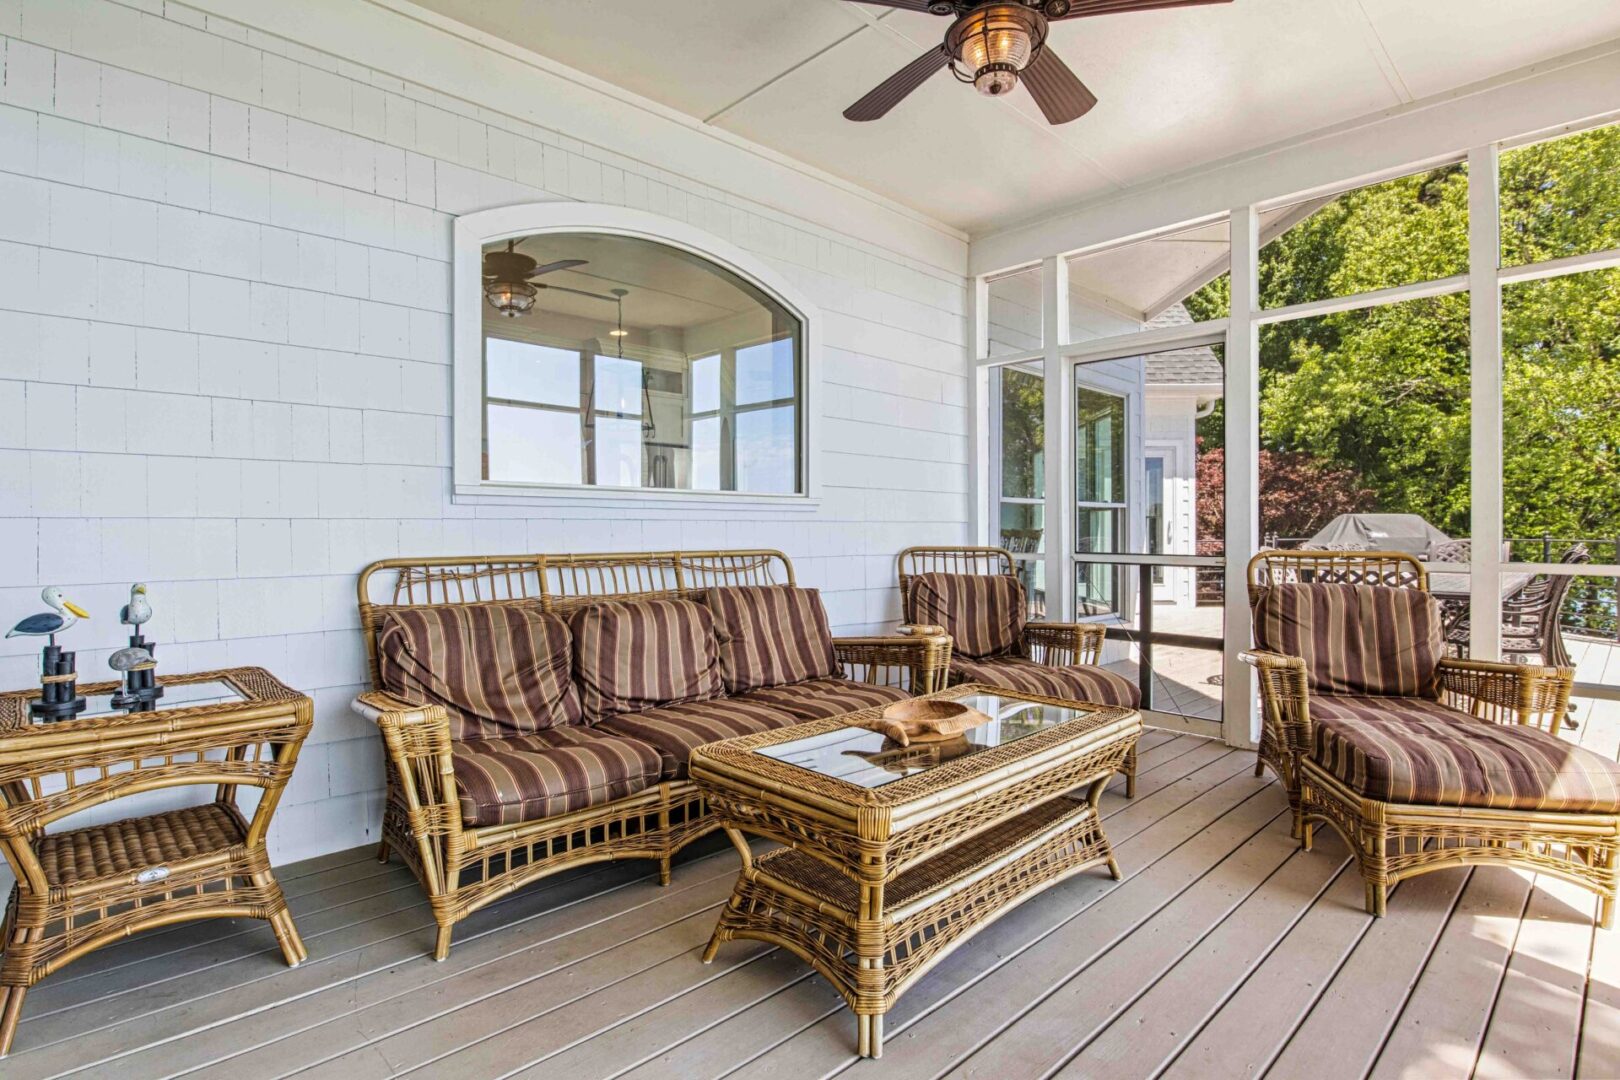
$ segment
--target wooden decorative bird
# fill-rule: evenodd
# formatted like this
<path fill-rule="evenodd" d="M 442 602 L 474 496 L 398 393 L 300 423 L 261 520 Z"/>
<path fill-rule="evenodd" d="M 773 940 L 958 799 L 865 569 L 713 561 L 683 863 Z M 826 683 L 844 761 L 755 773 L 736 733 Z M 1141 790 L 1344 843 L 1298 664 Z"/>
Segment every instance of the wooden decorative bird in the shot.
<path fill-rule="evenodd" d="M 143 583 L 137 583 L 131 586 L 129 602 L 120 609 L 120 623 L 136 628 L 138 634 L 139 627 L 152 618 L 152 609 L 147 598 L 147 586 Z"/>
<path fill-rule="evenodd" d="M 65 599 L 61 587 L 49 586 L 42 590 L 41 597 L 52 611 L 28 616 L 19 622 L 6 634 L 7 638 L 18 636 L 49 636 L 53 645 L 55 635 L 68 629 L 80 619 L 90 619 L 89 614 L 85 610 Z"/>

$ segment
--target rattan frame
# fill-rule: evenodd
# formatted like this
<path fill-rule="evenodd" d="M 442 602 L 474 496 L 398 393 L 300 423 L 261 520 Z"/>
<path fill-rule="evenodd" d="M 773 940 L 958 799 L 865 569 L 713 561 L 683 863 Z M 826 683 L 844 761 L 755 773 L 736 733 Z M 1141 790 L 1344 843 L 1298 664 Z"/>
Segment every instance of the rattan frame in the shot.
<path fill-rule="evenodd" d="M 312 723 L 313 702 L 258 668 L 241 668 L 162 677 L 167 687 L 217 680 L 230 683 L 246 700 L 33 724 L 26 710 L 37 689 L 0 694 L 0 849 L 16 875 L 0 937 L 0 1057 L 9 1052 L 27 989 L 81 956 L 142 930 L 200 918 L 255 918 L 269 921 L 288 966 L 297 966 L 307 956 L 269 861 L 265 843 L 269 825 Z M 216 785 L 215 801 L 199 806 L 48 835 L 46 827 L 82 811 L 140 792 L 191 785 Z M 251 818 L 237 808 L 237 789 L 244 786 L 262 789 Z M 131 847 L 163 853 L 161 864 L 129 863 L 123 853 Z M 118 682 L 83 685 L 83 694 L 112 693 Z M 108 842 L 136 836 L 138 844 Z"/>
<path fill-rule="evenodd" d="M 870 789 L 754 753 L 758 748 L 858 725 L 882 713 L 879 707 L 790 728 L 715 742 L 693 751 L 691 770 L 742 857 L 742 872 L 702 958 L 708 963 L 726 941 L 745 937 L 774 943 L 798 955 L 827 979 L 857 1015 L 858 1051 L 864 1057 L 881 1056 L 884 1016 L 914 982 L 1002 912 L 1083 869 L 1104 863 L 1116 879 L 1121 876 L 1096 809 L 1104 788 L 1134 749 L 1142 727 L 1138 711 L 1094 705 L 1089 716 Z M 1068 707 L 1071 701 L 1012 692 L 984 684 L 963 684 L 929 696 L 949 700 L 981 693 Z M 785 847 L 755 858 L 743 833 L 778 841 Z"/>
<path fill-rule="evenodd" d="M 355 699 L 354 710 L 377 724 L 385 746 L 386 794 L 379 859 L 397 854 L 417 877 L 428 896 L 437 926 L 434 959 L 448 957 L 455 924 L 493 901 L 551 874 L 584 864 L 634 858 L 656 860 L 661 883 L 669 883 L 671 859 L 683 847 L 720 827 L 690 780 L 667 781 L 626 798 L 571 813 L 517 824 L 470 828 L 462 823 L 452 760 L 449 721 L 442 707 L 410 704 L 382 691 L 377 663 L 377 633 L 385 612 L 400 607 L 473 602 L 528 603 L 559 613 L 606 600 L 693 598 L 715 585 L 795 584 L 793 565 L 783 553 L 770 550 L 721 551 L 399 558 L 376 561 L 363 569 L 357 581 L 358 604 L 374 690 Z M 949 637 L 926 634 L 834 639 L 839 662 L 866 682 L 896 682 L 916 694 L 942 686 L 949 658 Z M 373 598 L 378 582 L 391 576 L 384 601 Z"/>
<path fill-rule="evenodd" d="M 1312 732 L 1305 662 L 1301 659 L 1257 648 L 1239 655 L 1257 670 L 1262 707 L 1262 731 L 1255 770 L 1257 777 L 1268 766 L 1282 781 L 1295 815 L 1295 833 L 1308 850 L 1315 821 L 1339 831 L 1354 853 L 1365 882 L 1367 912 L 1382 917 L 1389 888 L 1403 878 L 1453 865 L 1513 865 L 1559 876 L 1593 890 L 1602 898 L 1601 923 L 1612 927 L 1616 892 L 1616 853 L 1620 848 L 1620 815 L 1420 806 L 1380 802 L 1356 794 L 1311 759 Z M 1556 735 L 1568 707 L 1574 676 L 1572 669 L 1446 658 L 1439 661 L 1440 702 L 1486 722 L 1542 726 Z M 1415 557 L 1399 552 L 1303 552 L 1262 551 L 1249 562 L 1248 584 L 1252 602 L 1272 582 L 1364 583 L 1427 590 L 1427 574 Z"/>
<path fill-rule="evenodd" d="M 1013 554 L 1004 548 L 971 546 L 914 546 L 903 549 L 897 556 L 897 575 L 902 614 L 907 610 L 911 582 L 919 574 L 935 572 L 958 574 L 1000 574 L 1016 576 Z M 1038 663 L 1054 667 L 1100 665 L 1106 632 L 1105 626 L 1097 623 L 1066 623 L 1042 621 L 1025 623 L 1021 644 L 1022 655 Z M 1136 790 L 1137 759 L 1134 751 L 1121 768 L 1126 780 L 1126 798 L 1134 798 Z"/>

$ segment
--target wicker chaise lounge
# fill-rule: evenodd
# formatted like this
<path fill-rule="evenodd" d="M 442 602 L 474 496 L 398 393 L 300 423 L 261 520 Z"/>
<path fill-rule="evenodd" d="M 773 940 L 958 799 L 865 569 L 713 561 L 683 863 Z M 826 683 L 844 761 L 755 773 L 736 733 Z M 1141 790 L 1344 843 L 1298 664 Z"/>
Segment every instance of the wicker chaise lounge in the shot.
<path fill-rule="evenodd" d="M 952 685 L 973 682 L 990 684 L 1033 695 L 1132 708 L 1138 707 L 1142 698 L 1136 684 L 1099 665 L 1106 630 L 1102 624 L 1028 621 L 1024 586 L 1016 575 L 1012 553 L 996 547 L 911 547 L 898 555 L 898 579 L 905 620 L 915 627 L 942 628 L 952 639 L 948 679 Z M 1127 797 L 1134 797 L 1137 761 L 1134 748 L 1125 766 Z"/>
<path fill-rule="evenodd" d="M 1315 824 L 1324 822 L 1345 837 L 1364 877 L 1368 913 L 1384 915 L 1388 889 L 1404 877 L 1456 865 L 1512 865 L 1567 878 L 1601 896 L 1600 924 L 1613 926 L 1620 833 L 1620 764 L 1556 738 L 1540 724 L 1566 709 L 1574 673 L 1569 669 L 1445 659 L 1441 615 L 1420 562 L 1399 552 L 1329 553 L 1267 551 L 1252 559 L 1248 573 L 1257 648 L 1244 657 L 1258 670 L 1264 723 L 1255 773 L 1269 766 L 1285 784 L 1301 841 L 1309 849 Z"/>
<path fill-rule="evenodd" d="M 657 859 L 665 883 L 675 851 L 718 827 L 686 773 L 690 749 L 716 739 L 759 732 L 905 698 L 942 686 L 950 642 L 942 635 L 832 639 L 816 590 L 795 588 L 791 563 L 777 551 L 390 559 L 371 564 L 358 577 L 359 609 L 374 686 L 354 706 L 381 730 L 386 750 L 387 789 L 380 856 L 399 855 L 427 891 L 438 927 L 435 958 L 447 957 L 455 922 L 538 878 L 584 863 L 631 858 Z"/>

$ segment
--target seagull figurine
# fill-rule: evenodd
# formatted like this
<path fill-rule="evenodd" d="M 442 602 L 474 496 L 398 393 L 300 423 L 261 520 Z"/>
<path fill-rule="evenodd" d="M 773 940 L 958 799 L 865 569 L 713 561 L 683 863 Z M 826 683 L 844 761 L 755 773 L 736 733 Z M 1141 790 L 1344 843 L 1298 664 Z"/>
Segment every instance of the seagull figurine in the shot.
<path fill-rule="evenodd" d="M 153 656 L 147 649 L 139 647 L 127 647 L 118 650 L 111 654 L 108 661 L 109 667 L 113 670 L 122 673 L 126 673 L 153 661 Z"/>
<path fill-rule="evenodd" d="M 139 634 L 139 627 L 152 617 L 152 609 L 147 597 L 147 586 L 143 583 L 137 583 L 131 586 L 129 602 L 120 609 L 120 623 L 134 627 Z"/>
<path fill-rule="evenodd" d="M 65 598 L 62 589 L 56 586 L 48 586 L 41 593 L 43 601 L 53 610 L 25 617 L 6 634 L 7 638 L 18 636 L 48 636 L 52 645 L 56 634 L 66 631 L 80 619 L 89 619 L 89 613 Z"/>

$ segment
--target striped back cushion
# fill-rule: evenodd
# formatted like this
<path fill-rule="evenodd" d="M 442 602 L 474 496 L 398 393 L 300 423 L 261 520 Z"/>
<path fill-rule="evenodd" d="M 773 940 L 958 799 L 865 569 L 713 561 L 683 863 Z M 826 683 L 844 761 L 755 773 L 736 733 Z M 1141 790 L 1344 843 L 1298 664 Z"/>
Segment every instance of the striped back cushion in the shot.
<path fill-rule="evenodd" d="M 1000 574 L 981 575 L 969 574 L 927 573 L 912 578 L 907 601 L 906 617 L 911 623 L 943 626 L 953 639 L 953 652 L 977 659 L 1019 652 L 1026 619 L 1024 590 L 1021 582 L 1013 576 Z"/>
<path fill-rule="evenodd" d="M 684 702 L 724 696 L 712 615 L 703 605 L 688 600 L 651 600 L 628 602 L 607 602 L 580 608 L 571 618 L 575 647 L 575 673 L 588 722 L 613 715 Z"/>
<path fill-rule="evenodd" d="M 1332 584 L 1277 584 L 1262 591 L 1256 605 L 1254 634 L 1258 646 L 1305 660 L 1309 690 L 1321 693 L 1438 698 L 1438 663 L 1443 654 L 1443 625 L 1438 602 L 1421 590 L 1379 586 Z"/>
<path fill-rule="evenodd" d="M 453 740 L 496 738 L 581 722 L 581 702 L 571 679 L 571 635 L 566 621 L 531 604 L 490 604 L 455 604 L 394 610 L 384 614 L 378 637 L 378 664 L 383 688 L 410 703 L 443 705 L 449 718 Z"/>
<path fill-rule="evenodd" d="M 793 684 L 837 674 L 838 668 L 831 631 L 818 590 L 785 586 L 710 587 L 703 597 L 714 617 L 721 669 L 727 691 L 735 695 L 756 688 Z"/>

